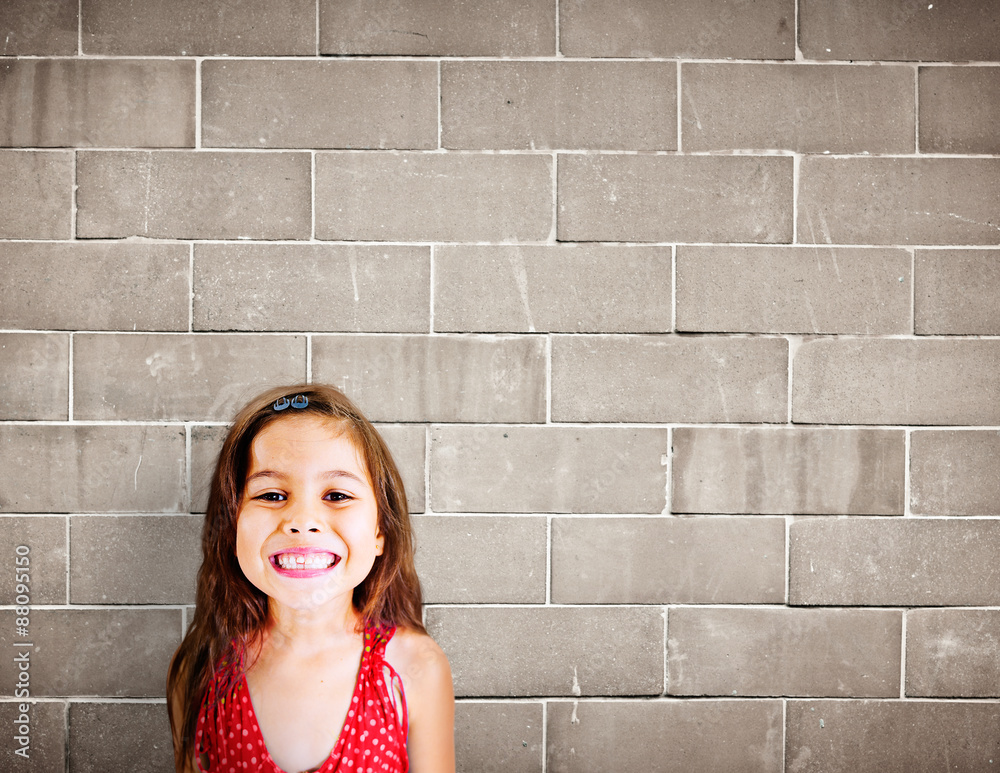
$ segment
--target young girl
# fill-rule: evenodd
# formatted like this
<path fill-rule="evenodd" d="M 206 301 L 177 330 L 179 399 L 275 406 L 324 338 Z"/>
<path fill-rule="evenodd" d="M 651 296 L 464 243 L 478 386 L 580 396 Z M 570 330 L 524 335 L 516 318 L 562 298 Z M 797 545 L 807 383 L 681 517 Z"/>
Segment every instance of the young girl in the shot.
<path fill-rule="evenodd" d="M 313 384 L 270 390 L 252 401 L 237 415 L 222 448 L 211 487 L 202 540 L 203 552 L 193 621 L 169 668 L 168 703 L 178 773 L 243 771 L 345 773 L 454 773 L 453 696 L 449 662 L 421 625 L 421 592 L 414 568 L 410 523 L 402 481 L 382 437 L 343 394 L 331 387 Z"/>

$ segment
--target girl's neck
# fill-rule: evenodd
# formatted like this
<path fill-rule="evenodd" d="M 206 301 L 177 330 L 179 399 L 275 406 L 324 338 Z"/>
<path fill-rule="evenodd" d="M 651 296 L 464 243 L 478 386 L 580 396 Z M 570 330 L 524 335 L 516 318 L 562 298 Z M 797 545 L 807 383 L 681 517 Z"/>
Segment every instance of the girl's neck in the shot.
<path fill-rule="evenodd" d="M 345 639 L 357 637 L 359 630 L 360 616 L 351 604 L 334 609 L 327 605 L 307 610 L 288 608 L 275 603 L 272 599 L 269 609 L 269 618 L 265 628 L 264 636 L 268 646 L 305 653 L 320 651 L 331 648 Z"/>

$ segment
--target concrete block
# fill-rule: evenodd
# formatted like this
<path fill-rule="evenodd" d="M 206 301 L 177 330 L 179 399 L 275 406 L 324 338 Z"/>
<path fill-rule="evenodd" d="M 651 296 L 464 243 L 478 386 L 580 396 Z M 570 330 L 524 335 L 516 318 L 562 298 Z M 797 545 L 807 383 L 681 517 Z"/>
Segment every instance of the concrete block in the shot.
<path fill-rule="evenodd" d="M 0 468 L 0 511 L 10 513 L 121 512 L 179 512 L 185 501 L 184 428 L 158 425 L 134 426 L 91 425 L 0 425 L 0 456 L 5 462 Z"/>
<path fill-rule="evenodd" d="M 638 155 L 561 155 L 558 160 L 558 239 L 565 241 L 642 241 L 791 243 L 792 237 L 792 159 L 788 157 Z"/>
<path fill-rule="evenodd" d="M 187 330 L 189 322 L 190 286 L 190 249 L 186 245 L 129 243 L 91 243 L 74 241 L 45 243 L 27 242 L 0 242 L 0 266 L 7 288 L 4 304 L 0 308 L 0 327 L 20 329 L 67 330 Z"/>
<path fill-rule="evenodd" d="M 553 56 L 556 52 L 556 16 L 550 0 L 506 0 L 501 4 L 470 3 L 463 0 L 435 0 L 417 5 L 385 0 L 319 0 L 320 53 L 340 55 L 479 56 Z"/>
<path fill-rule="evenodd" d="M 795 59 L 795 6 L 793 0 L 772 0 L 750 4 L 734 4 L 716 0 L 701 1 L 687 0 L 666 4 L 652 0 L 629 0 L 624 3 L 613 0 L 563 0 L 559 3 L 560 21 L 560 50 L 565 56 L 723 58 L 752 59 Z"/>
<path fill-rule="evenodd" d="M 911 333 L 911 256 L 903 250 L 814 247 L 680 246 L 677 250 L 676 326 L 681 332 L 888 334 Z"/>
<path fill-rule="evenodd" d="M 78 334 L 74 340 L 74 416 L 81 419 L 106 420 L 228 421 L 238 408 L 268 385 L 296 383 L 305 380 L 305 339 L 301 336 L 199 334 L 195 335 L 136 335 Z"/>
<path fill-rule="evenodd" d="M 669 247 L 629 245 L 621 246 L 585 244 L 562 246 L 508 246 L 446 245 L 434 249 L 434 329 L 455 332 L 668 332 L 671 328 L 671 252 Z"/>
<path fill-rule="evenodd" d="M 1000 545 L 1000 521 L 977 519 L 861 519 L 809 519 L 793 522 L 790 531 L 790 603 L 797 605 L 948 606 L 997 605 L 1000 601 L 1000 569 L 993 559 Z"/>
<path fill-rule="evenodd" d="M 552 158 L 536 155 L 421 154 L 417 153 L 379 154 L 331 152 L 316 154 L 316 235 L 319 239 L 397 241 L 540 241 L 548 238 L 552 229 Z"/>
<path fill-rule="evenodd" d="M 437 512 L 614 513 L 661 513 L 665 504 L 665 463 L 668 444 L 666 429 L 639 428 L 488 427 L 440 426 L 431 429 L 430 490 L 432 509 Z"/>
<path fill-rule="evenodd" d="M 308 239 L 311 231 L 311 161 L 308 153 L 293 152 L 85 151 L 77 155 L 77 236 L 84 238 L 110 238 L 136 236 L 151 238 L 212 239 Z"/>
<path fill-rule="evenodd" d="M 780 338 L 641 336 L 559 336 L 552 339 L 552 417 L 553 421 L 670 422 L 781 422 L 787 418 L 787 341 Z"/>
<path fill-rule="evenodd" d="M 583 604 L 746 603 L 782 603 L 785 598 L 785 522 L 779 518 L 561 518 L 552 520 L 551 593 L 553 603 Z"/>
<path fill-rule="evenodd" d="M 753 427 L 741 428 L 679 427 L 673 432 L 673 512 L 685 513 L 858 514 L 903 515 L 904 509 L 905 449 L 903 431 L 818 428 L 814 429 Z"/>
<path fill-rule="evenodd" d="M 412 518 L 416 543 L 416 561 L 425 603 L 474 603 L 485 604 L 522 603 L 542 603 L 546 602 L 547 548 L 548 526 L 544 517 L 506 516 L 446 516 L 427 515 Z"/>
<path fill-rule="evenodd" d="M 665 62 L 468 61 L 443 63 L 441 75 L 441 110 L 442 146 L 449 148 L 676 150 L 677 146 L 676 115 L 676 64 Z"/>
<path fill-rule="evenodd" d="M 153 0 L 81 0 L 81 33 L 83 54 L 163 56 L 225 56 L 311 56 L 317 54 L 316 7 L 312 0 L 288 0 L 277 6 L 265 0 L 220 0 L 214 3 L 205 3 L 200 0 L 176 0 L 168 4 Z"/>
<path fill-rule="evenodd" d="M 809 243 L 906 245 L 910 244 L 991 245 L 1000 243 L 1000 158 L 844 158 L 805 156 L 800 165 L 797 232 L 799 240 Z"/>
<path fill-rule="evenodd" d="M 41 333 L 0 333 L 0 418 L 8 420 L 64 420 L 68 419 L 69 385 L 69 337 L 63 334 Z"/>
<path fill-rule="evenodd" d="M 905 66 L 861 67 L 846 65 L 804 66 L 800 64 L 685 63 L 682 68 L 682 146 L 685 151 L 785 149 L 803 153 L 912 153 L 914 145 L 915 98 L 913 69 Z"/>
<path fill-rule="evenodd" d="M 202 140 L 205 147 L 315 148 L 436 148 L 438 144 L 438 76 L 436 63 L 415 61 L 327 60 L 205 60 L 202 69 Z"/>
<path fill-rule="evenodd" d="M 940 335 L 1000 335 L 1000 250 L 917 250 L 915 256 L 915 289 L 914 300 L 915 330 L 917 334 Z"/>
<path fill-rule="evenodd" d="M 197 330 L 241 330 L 253 332 L 271 330 L 348 332 L 426 332 L 430 309 L 430 255 L 427 247 L 353 245 L 281 244 L 196 244 L 194 266 L 193 328 Z"/>
<path fill-rule="evenodd" d="M 312 372 L 315 379 L 336 385 L 361 406 L 370 419 L 381 421 L 485 422 L 541 422 L 545 420 L 546 363 L 545 340 L 539 337 L 373 336 L 317 336 L 313 337 Z"/>
<path fill-rule="evenodd" d="M 801 423 L 884 424 L 958 424 L 987 425 L 1000 423 L 1000 403 L 994 397 L 1000 393 L 1000 340 L 828 339 L 805 342 L 793 358 L 792 419 Z"/>
<path fill-rule="evenodd" d="M 1000 515 L 1000 479 L 997 475 L 996 461 L 1000 456 L 1000 432 L 993 430 L 971 431 L 953 430 L 913 431 L 910 441 L 910 504 L 912 513 L 920 515 Z"/>
<path fill-rule="evenodd" d="M 902 613 L 897 610 L 807 609 L 729 607 L 681 607 L 668 611 L 668 692 L 673 695 L 722 695 L 848 697 L 897 697 L 900 692 Z"/>
<path fill-rule="evenodd" d="M 428 631 L 449 656 L 457 696 L 526 696 L 659 695 L 664 688 L 663 673 L 664 619 L 662 609 L 642 607 L 565 608 L 537 607 L 431 607 L 425 612 Z"/>
<path fill-rule="evenodd" d="M 36 147 L 193 147 L 195 143 L 196 64 L 192 61 L 144 59 L 24 59 L 0 62 L 0 102 L 9 107 L 0 118 L 0 146 Z"/>

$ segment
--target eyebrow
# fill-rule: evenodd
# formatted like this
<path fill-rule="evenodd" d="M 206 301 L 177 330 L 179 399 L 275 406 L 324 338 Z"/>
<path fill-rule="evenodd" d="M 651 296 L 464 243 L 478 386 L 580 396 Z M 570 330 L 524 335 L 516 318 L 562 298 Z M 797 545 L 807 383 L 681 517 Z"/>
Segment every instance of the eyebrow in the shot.
<path fill-rule="evenodd" d="M 332 479 L 344 477 L 348 478 L 363 484 L 364 482 L 359 476 L 352 472 L 345 470 L 332 470 L 321 473 L 321 477 L 328 479 Z M 287 477 L 284 473 L 277 471 L 265 469 L 257 472 L 248 477 L 246 483 L 248 485 L 253 481 L 260 478 L 276 478 L 283 479 Z"/>

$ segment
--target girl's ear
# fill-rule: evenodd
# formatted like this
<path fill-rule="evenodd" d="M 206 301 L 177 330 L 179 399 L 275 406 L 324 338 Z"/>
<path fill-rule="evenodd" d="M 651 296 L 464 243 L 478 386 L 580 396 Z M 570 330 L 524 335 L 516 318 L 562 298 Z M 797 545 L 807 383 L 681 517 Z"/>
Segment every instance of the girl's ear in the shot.
<path fill-rule="evenodd" d="M 376 555 L 382 555 L 384 548 L 384 541 L 385 539 L 378 528 L 376 526 Z"/>

